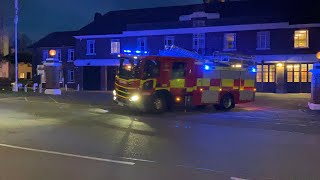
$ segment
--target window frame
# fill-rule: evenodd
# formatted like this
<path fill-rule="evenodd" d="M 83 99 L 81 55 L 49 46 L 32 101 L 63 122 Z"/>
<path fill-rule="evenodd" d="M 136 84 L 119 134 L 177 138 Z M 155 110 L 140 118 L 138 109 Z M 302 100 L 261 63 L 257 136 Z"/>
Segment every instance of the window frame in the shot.
<path fill-rule="evenodd" d="M 120 39 L 111 39 L 110 42 L 110 54 L 119 54 L 121 51 L 121 44 Z M 112 45 L 116 44 L 115 47 Z"/>
<path fill-rule="evenodd" d="M 286 75 L 287 77 L 286 82 L 289 83 L 311 83 L 312 79 L 312 73 L 309 71 L 313 68 L 313 64 L 311 63 L 291 63 L 286 65 Z M 303 73 L 307 74 L 306 75 L 306 81 L 302 81 L 303 76 L 302 78 Z M 297 74 L 298 72 L 299 80 L 300 81 L 296 81 L 295 78 L 295 74 Z M 302 70 L 302 66 L 305 65 L 306 65 L 306 70 Z M 296 71 L 295 66 L 299 65 L 299 70 L 297 70 Z M 291 76 L 292 78 L 290 82 L 288 76 Z M 289 66 L 292 67 L 290 69 L 289 71 Z"/>
<path fill-rule="evenodd" d="M 95 44 L 95 40 L 87 40 L 87 51 L 86 55 L 96 55 Z M 92 44 L 92 48 L 91 47 Z M 91 51 L 92 50 L 92 53 Z"/>
<path fill-rule="evenodd" d="M 75 49 L 68 49 L 68 62 L 73 62 L 75 59 Z M 73 52 L 73 56 L 71 55 Z M 74 58 L 71 58 L 72 57 Z"/>
<path fill-rule="evenodd" d="M 165 36 L 164 43 L 165 48 L 171 47 L 173 45 L 175 45 L 175 36 Z M 170 41 L 170 39 L 172 44 L 170 46 L 169 43 L 168 42 Z"/>
<path fill-rule="evenodd" d="M 297 49 L 302 49 L 309 48 L 309 30 L 307 29 L 301 29 L 299 30 L 295 30 L 294 33 L 294 48 Z M 297 34 L 298 32 L 302 32 L 303 31 L 307 32 L 305 34 L 306 38 L 305 36 L 305 45 L 301 46 L 300 45 L 301 38 L 300 40 L 299 37 Z"/>
<path fill-rule="evenodd" d="M 197 51 L 197 52 L 201 49 L 205 49 L 206 45 L 206 34 L 204 33 L 195 33 L 197 34 L 193 34 L 193 38 L 192 43 L 193 50 Z M 196 43 L 197 41 L 197 45 Z"/>
<path fill-rule="evenodd" d="M 137 49 L 142 52 L 147 51 L 147 37 L 141 37 L 137 38 Z M 143 41 L 143 45 L 142 47 L 142 43 Z"/>
<path fill-rule="evenodd" d="M 74 70 L 68 70 L 68 83 L 74 83 L 75 82 L 75 73 Z M 71 76 L 71 73 L 72 73 L 72 76 Z M 72 78 L 71 77 L 72 77 Z"/>
<path fill-rule="evenodd" d="M 256 82 L 259 83 L 275 83 L 276 81 L 276 65 L 274 64 L 259 64 L 257 65 Z"/>
<path fill-rule="evenodd" d="M 61 49 L 56 49 L 56 56 L 59 60 L 61 63 L 62 59 L 62 53 Z"/>
<path fill-rule="evenodd" d="M 261 31 L 257 32 L 257 46 L 256 50 L 267 50 L 271 49 L 270 35 L 270 31 Z"/>
<path fill-rule="evenodd" d="M 187 63 L 185 62 L 172 62 L 171 70 L 171 74 L 170 78 L 171 80 L 180 79 L 185 79 L 187 75 L 187 68 L 186 70 L 187 66 Z M 183 77 L 179 77 L 181 76 L 175 78 L 173 77 L 174 73 L 174 65 L 179 63 L 184 64 L 184 73 Z"/>
<path fill-rule="evenodd" d="M 226 51 L 236 51 L 237 49 L 237 34 L 235 33 L 225 33 L 224 36 L 224 41 L 223 50 Z M 234 40 L 233 41 L 233 48 L 229 48 L 228 46 L 229 42 L 228 41 L 228 36 L 231 35 L 232 35 Z"/>

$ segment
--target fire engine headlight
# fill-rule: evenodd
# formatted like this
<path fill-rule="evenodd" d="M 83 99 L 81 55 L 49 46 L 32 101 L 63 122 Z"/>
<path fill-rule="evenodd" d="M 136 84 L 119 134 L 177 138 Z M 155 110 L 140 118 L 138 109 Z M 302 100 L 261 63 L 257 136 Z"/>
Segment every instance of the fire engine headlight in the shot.
<path fill-rule="evenodd" d="M 130 97 L 130 101 L 134 102 L 139 101 L 140 97 L 139 95 L 134 95 Z"/>
<path fill-rule="evenodd" d="M 113 90 L 113 95 L 116 96 L 116 90 Z"/>

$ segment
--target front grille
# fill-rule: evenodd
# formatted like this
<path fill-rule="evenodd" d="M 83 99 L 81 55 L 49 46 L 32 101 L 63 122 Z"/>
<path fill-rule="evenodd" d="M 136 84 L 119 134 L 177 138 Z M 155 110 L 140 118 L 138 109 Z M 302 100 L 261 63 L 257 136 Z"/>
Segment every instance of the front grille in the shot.
<path fill-rule="evenodd" d="M 124 97 L 129 97 L 129 94 L 127 94 L 118 90 L 116 90 L 117 95 Z"/>
<path fill-rule="evenodd" d="M 124 92 L 128 92 L 128 89 L 118 86 L 117 85 L 117 89 L 120 91 Z"/>

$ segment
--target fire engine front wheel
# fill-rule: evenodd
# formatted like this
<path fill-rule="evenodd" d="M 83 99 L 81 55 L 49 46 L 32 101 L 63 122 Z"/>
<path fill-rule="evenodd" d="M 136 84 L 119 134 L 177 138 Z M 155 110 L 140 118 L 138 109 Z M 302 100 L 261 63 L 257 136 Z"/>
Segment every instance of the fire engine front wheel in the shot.
<path fill-rule="evenodd" d="M 167 104 L 165 98 L 161 96 L 157 95 L 155 95 L 152 99 L 151 103 L 152 107 L 152 111 L 155 113 L 162 113 L 166 111 L 167 109 Z"/>
<path fill-rule="evenodd" d="M 227 94 L 225 95 L 221 98 L 220 103 L 218 107 L 219 110 L 228 111 L 232 109 L 232 107 L 233 109 L 235 105 L 234 102 L 234 97 L 233 99 L 232 95 Z"/>

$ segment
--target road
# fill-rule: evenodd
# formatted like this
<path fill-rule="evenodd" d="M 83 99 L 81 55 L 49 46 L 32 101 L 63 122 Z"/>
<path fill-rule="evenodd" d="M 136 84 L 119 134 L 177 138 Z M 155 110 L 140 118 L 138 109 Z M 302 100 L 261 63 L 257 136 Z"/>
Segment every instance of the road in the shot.
<path fill-rule="evenodd" d="M 0 95 L 0 180 L 71 179 L 83 180 L 88 179 L 140 179 L 144 180 L 151 179 L 255 179 L 320 179 L 320 113 L 307 110 L 308 94 L 257 94 L 257 102 L 239 105 L 232 112 L 220 112 L 209 108 L 202 110 L 191 110 L 187 112 L 180 110 L 160 115 L 144 114 L 137 114 L 116 106 L 110 102 L 111 95 L 106 93 L 78 93 L 74 92 L 60 97 L 21 93 L 17 95 L 10 93 Z"/>

